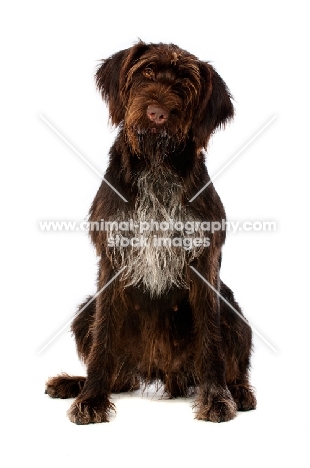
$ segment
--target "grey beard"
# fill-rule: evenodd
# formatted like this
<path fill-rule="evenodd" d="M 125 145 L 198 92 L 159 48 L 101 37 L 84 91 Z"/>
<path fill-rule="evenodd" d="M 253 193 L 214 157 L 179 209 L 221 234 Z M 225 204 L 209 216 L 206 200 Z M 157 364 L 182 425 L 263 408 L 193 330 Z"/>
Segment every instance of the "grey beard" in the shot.
<path fill-rule="evenodd" d="M 175 135 L 170 134 L 164 129 L 157 129 L 157 133 L 152 133 L 149 128 L 148 130 L 141 130 L 137 131 L 137 135 L 139 151 L 139 157 L 148 160 L 152 166 L 152 164 L 158 164 L 164 162 L 167 157 L 171 154 L 176 151 L 179 146 L 181 141 L 181 137 L 177 139 Z"/>

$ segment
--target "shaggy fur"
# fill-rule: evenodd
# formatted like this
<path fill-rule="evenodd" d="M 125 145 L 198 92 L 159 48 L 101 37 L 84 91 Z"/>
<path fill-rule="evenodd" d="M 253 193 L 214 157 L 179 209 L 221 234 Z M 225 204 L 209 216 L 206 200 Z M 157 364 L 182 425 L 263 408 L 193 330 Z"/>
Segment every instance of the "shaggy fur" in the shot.
<path fill-rule="evenodd" d="M 99 225 L 103 220 L 108 223 L 108 229 L 92 229 L 90 235 L 99 257 L 98 292 L 124 267 L 124 271 L 89 304 L 90 297 L 81 305 L 72 325 L 79 356 L 87 366 L 87 377 L 62 375 L 48 379 L 46 393 L 55 398 L 76 398 L 68 413 L 70 420 L 78 424 L 107 422 L 109 413 L 114 407 L 109 399 L 111 393 L 137 390 L 140 385 L 161 381 L 169 397 L 184 396 L 196 391 L 196 418 L 215 422 L 228 421 L 235 417 L 237 410 L 255 409 L 256 401 L 248 377 L 251 348 L 251 328 L 215 293 L 214 289 L 242 315 L 232 292 L 220 279 L 221 249 L 225 240 L 225 231 L 206 232 L 200 227 L 203 221 L 225 221 L 225 211 L 212 183 L 190 204 L 189 200 L 210 180 L 203 153 L 213 132 L 232 118 L 234 113 L 230 94 L 224 82 L 211 65 L 172 44 L 139 44 L 117 53 L 99 65 L 96 75 L 97 86 L 108 105 L 112 124 L 119 127 L 119 133 L 110 151 L 110 161 L 105 177 L 128 201 L 122 200 L 103 180 L 90 210 L 90 221 Z M 126 245 L 123 241 L 140 237 L 139 223 L 164 222 L 169 223 L 173 219 L 174 225 L 165 232 L 151 228 L 142 233 L 147 241 L 141 245 Z M 120 231 L 113 222 L 129 222 L 132 229 Z M 179 229 L 180 224 L 199 222 L 196 230 Z M 189 266 L 194 266 L 213 288 L 200 279 Z M 154 238 L 160 245 L 154 245 Z"/>

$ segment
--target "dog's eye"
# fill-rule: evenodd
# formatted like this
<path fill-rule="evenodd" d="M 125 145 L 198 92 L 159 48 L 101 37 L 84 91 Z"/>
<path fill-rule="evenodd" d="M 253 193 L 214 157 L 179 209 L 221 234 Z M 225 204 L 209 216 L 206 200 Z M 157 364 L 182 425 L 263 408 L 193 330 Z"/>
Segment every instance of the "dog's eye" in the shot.
<path fill-rule="evenodd" d="M 153 79 L 155 75 L 154 70 L 150 67 L 148 67 L 143 70 L 143 74 L 146 78 Z"/>

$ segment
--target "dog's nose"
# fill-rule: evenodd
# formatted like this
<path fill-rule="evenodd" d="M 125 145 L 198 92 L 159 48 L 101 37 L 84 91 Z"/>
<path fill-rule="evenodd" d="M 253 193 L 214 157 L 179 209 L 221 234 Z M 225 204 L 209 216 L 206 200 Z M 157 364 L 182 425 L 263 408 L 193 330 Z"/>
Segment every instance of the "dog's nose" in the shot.
<path fill-rule="evenodd" d="M 169 113 L 167 110 L 155 105 L 149 105 L 147 108 L 147 117 L 153 122 L 157 124 L 162 124 L 167 121 Z"/>

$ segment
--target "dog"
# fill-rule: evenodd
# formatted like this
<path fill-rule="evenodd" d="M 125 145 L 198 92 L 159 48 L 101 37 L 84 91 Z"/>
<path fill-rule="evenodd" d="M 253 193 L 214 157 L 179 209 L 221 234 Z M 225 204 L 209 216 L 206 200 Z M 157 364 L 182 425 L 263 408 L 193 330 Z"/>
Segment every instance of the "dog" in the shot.
<path fill-rule="evenodd" d="M 132 47 L 114 54 L 99 64 L 95 75 L 97 87 L 108 106 L 112 125 L 120 128 L 109 155 L 109 166 L 89 212 L 90 236 L 99 258 L 98 291 L 95 298 L 89 297 L 80 306 L 72 324 L 79 357 L 86 365 L 87 376 L 57 375 L 46 382 L 46 393 L 52 398 L 76 398 L 68 412 L 69 419 L 76 424 L 108 422 L 110 412 L 116 409 L 110 399 L 111 393 L 128 392 L 156 382 L 163 386 L 164 392 L 171 398 L 195 394 L 196 419 L 221 423 L 233 419 L 237 412 L 256 409 L 255 393 L 249 382 L 250 359 L 252 348 L 252 332 L 232 292 L 220 279 L 221 250 L 225 240 L 225 229 L 213 230 L 205 227 L 225 220 L 225 211 L 210 179 L 205 163 L 205 152 L 211 135 L 234 117 L 232 97 L 225 83 L 210 63 L 201 61 L 193 55 L 173 44 L 147 44 L 141 41 Z"/>

